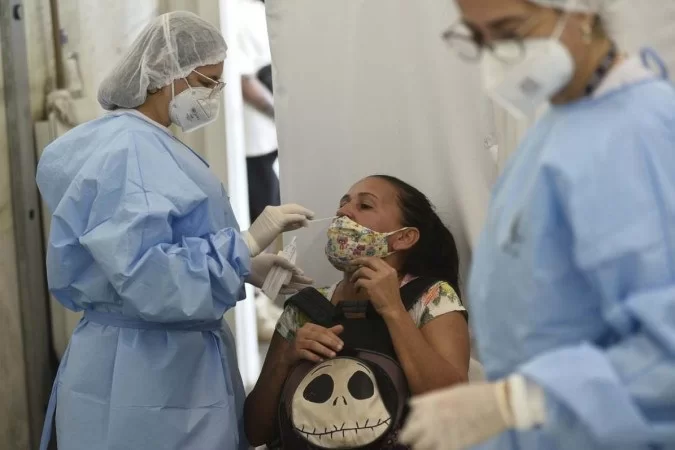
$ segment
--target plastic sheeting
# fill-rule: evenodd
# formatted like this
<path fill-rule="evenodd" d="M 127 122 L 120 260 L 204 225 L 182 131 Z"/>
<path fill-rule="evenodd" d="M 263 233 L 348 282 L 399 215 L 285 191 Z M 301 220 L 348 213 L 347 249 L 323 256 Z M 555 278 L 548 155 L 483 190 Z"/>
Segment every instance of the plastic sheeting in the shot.
<path fill-rule="evenodd" d="M 318 218 L 334 215 L 340 198 L 353 183 L 367 175 L 381 173 L 395 175 L 416 186 L 430 197 L 457 238 L 464 269 L 468 268 L 470 243 L 475 240 L 482 224 L 491 185 L 496 175 L 496 165 L 489 150 L 495 137 L 490 104 L 481 94 L 480 67 L 460 61 L 441 39 L 441 33 L 458 18 L 450 0 L 411 1 L 407 0 L 267 0 L 268 26 L 272 51 L 280 158 L 282 200 L 300 203 L 316 211 Z M 335 281 L 339 275 L 326 262 L 321 250 L 325 240 L 321 226 L 298 233 L 298 263 L 321 284 Z"/>

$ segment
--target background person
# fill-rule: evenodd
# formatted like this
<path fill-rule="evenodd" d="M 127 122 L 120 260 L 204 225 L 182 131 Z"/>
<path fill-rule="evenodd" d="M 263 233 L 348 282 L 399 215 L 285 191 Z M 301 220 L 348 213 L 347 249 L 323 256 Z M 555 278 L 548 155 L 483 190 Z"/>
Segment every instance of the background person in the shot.
<path fill-rule="evenodd" d="M 237 7 L 239 17 L 236 38 L 236 51 L 239 57 L 237 61 L 241 72 L 241 82 L 244 107 L 245 149 L 246 147 L 250 219 L 254 221 L 268 205 L 280 205 L 280 191 L 278 175 L 275 170 L 275 163 L 278 157 L 278 147 L 276 130 L 274 120 L 274 109 L 272 92 L 257 78 L 259 71 L 270 66 L 271 57 L 264 2 L 260 0 L 239 0 Z M 270 341 L 276 322 L 283 311 L 260 291 L 256 290 L 256 307 L 258 336 L 263 341 Z"/>

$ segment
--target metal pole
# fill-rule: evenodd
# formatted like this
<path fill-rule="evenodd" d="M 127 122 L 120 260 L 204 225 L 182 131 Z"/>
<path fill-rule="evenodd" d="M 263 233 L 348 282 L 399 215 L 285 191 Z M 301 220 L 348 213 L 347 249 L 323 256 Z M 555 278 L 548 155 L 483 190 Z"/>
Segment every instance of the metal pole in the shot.
<path fill-rule="evenodd" d="M 58 0 L 49 0 L 50 9 L 50 13 L 52 25 L 52 36 L 54 49 L 56 84 L 57 89 L 61 89 L 65 87 L 66 82 L 64 72 L 63 53 L 62 49 L 60 19 L 59 13 Z"/>
<path fill-rule="evenodd" d="M 53 369 L 50 364 L 50 349 L 48 303 L 45 275 L 39 196 L 35 181 L 36 161 L 30 100 L 29 80 L 23 4 L 18 0 L 3 0 L 0 4 L 0 40 L 2 47 L 2 58 L 7 134 L 11 180 L 13 217 L 16 251 L 25 370 L 27 387 L 30 436 L 30 448 L 37 448 L 53 378 Z"/>

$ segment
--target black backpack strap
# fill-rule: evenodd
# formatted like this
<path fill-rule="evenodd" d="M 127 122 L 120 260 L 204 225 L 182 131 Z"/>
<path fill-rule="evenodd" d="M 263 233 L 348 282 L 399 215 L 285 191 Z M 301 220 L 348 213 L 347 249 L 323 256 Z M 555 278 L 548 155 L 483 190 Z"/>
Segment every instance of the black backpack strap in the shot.
<path fill-rule="evenodd" d="M 406 309 L 406 310 L 410 310 L 421 296 L 431 287 L 442 280 L 430 277 L 418 277 L 408 283 L 400 289 L 401 298 Z"/>
<path fill-rule="evenodd" d="M 328 328 L 334 324 L 335 306 L 322 295 L 319 291 L 311 287 L 302 290 L 288 299 L 283 306 L 292 305 L 308 316 L 311 321 L 316 324 Z"/>

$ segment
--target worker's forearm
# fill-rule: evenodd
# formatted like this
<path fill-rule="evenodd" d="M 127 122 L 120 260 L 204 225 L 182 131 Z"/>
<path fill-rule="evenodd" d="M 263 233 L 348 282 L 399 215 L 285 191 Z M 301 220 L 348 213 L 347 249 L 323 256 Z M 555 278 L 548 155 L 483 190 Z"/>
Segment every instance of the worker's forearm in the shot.
<path fill-rule="evenodd" d="M 250 444 L 255 447 L 264 445 L 274 440 L 276 431 L 278 408 L 281 398 L 281 394 L 285 380 L 291 369 L 291 365 L 279 357 L 276 362 L 263 370 L 253 390 L 246 399 L 244 408 L 245 424 L 245 431 Z"/>
<path fill-rule="evenodd" d="M 242 85 L 242 93 L 244 101 L 249 105 L 261 113 L 273 119 L 274 119 L 275 115 L 272 96 L 264 85 L 257 79 L 251 76 L 243 76 L 241 81 Z"/>
<path fill-rule="evenodd" d="M 248 102 L 248 104 L 258 111 L 271 119 L 275 119 L 275 112 L 274 107 L 272 103 L 268 102 L 264 99 L 257 99 L 256 101 Z"/>
<path fill-rule="evenodd" d="M 397 311 L 383 316 L 390 333 L 396 353 L 406 376 L 412 395 L 419 395 L 432 390 L 444 388 L 456 383 L 465 382 L 467 377 L 439 354 L 431 347 L 415 324 L 408 312 L 402 308 Z"/>

